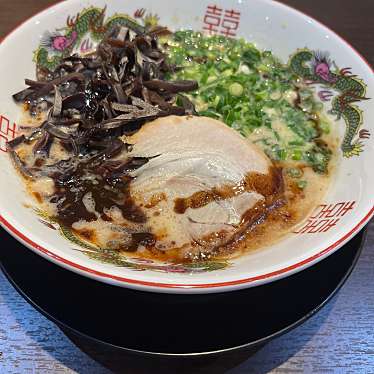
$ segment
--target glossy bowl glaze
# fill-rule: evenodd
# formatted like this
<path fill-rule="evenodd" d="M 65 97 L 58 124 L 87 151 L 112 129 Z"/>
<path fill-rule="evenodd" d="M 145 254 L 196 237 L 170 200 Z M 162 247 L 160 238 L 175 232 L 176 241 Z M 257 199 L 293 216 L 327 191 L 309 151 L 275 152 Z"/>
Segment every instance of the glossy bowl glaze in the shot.
<path fill-rule="evenodd" d="M 338 249 L 358 232 L 373 214 L 374 196 L 374 178 L 372 164 L 374 157 L 374 140 L 369 134 L 373 132 L 374 108 L 371 100 L 364 100 L 374 96 L 374 81 L 372 69 L 352 47 L 332 31 L 311 18 L 277 2 L 262 0 L 221 0 L 214 4 L 204 0 L 197 2 L 140 0 L 134 3 L 115 0 L 108 2 L 97 0 L 89 1 L 68 0 L 46 9 L 21 25 L 3 40 L 0 47 L 0 73 L 3 79 L 0 89 L 0 221 L 3 227 L 33 251 L 68 269 L 100 281 L 120 286 L 149 291 L 177 293 L 202 293 L 227 291 L 264 284 L 292 274 L 314 264 Z M 68 241 L 60 232 L 57 226 L 48 225 L 29 207 L 30 203 L 23 184 L 6 154 L 5 143 L 17 135 L 20 110 L 12 100 L 11 95 L 22 89 L 24 77 L 32 78 L 35 74 L 35 61 L 51 66 L 59 61 L 67 49 L 79 52 L 86 52 L 93 48 L 101 33 L 90 26 L 102 15 L 104 25 L 122 18 L 124 14 L 134 17 L 147 17 L 173 29 L 188 28 L 218 33 L 234 37 L 243 37 L 263 49 L 269 49 L 286 62 L 296 54 L 299 62 L 300 77 L 313 85 L 328 111 L 336 100 L 343 104 L 335 115 L 337 119 L 334 123 L 340 138 L 341 147 L 336 175 L 325 199 L 295 231 L 275 245 L 249 253 L 235 260 L 209 262 L 196 267 L 153 262 L 140 259 L 124 259 L 120 266 L 93 260 L 78 250 L 80 245 Z M 327 53 L 333 64 L 316 63 L 317 50 Z"/>

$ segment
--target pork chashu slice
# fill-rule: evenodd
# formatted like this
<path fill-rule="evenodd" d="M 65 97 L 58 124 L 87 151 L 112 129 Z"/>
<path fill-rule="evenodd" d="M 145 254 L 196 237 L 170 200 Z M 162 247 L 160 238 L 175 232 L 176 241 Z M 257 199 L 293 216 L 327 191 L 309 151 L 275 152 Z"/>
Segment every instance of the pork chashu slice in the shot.
<path fill-rule="evenodd" d="M 134 179 L 131 183 L 131 194 L 137 204 L 143 208 L 148 218 L 147 228 L 157 237 L 156 247 L 161 250 L 180 249 L 182 256 L 200 256 L 221 247 L 230 240 L 241 227 L 246 212 L 263 202 L 262 207 L 266 204 L 265 194 L 281 190 L 279 186 L 269 186 L 269 182 L 275 184 L 280 184 L 281 180 L 272 177 L 273 165 L 264 153 L 234 130 L 219 121 L 205 117 L 189 117 L 171 116 L 160 118 L 143 126 L 137 133 L 124 139 L 129 144 L 133 145 L 130 156 L 151 158 L 148 162 L 133 173 Z M 265 193 L 259 187 L 266 178 Z"/>

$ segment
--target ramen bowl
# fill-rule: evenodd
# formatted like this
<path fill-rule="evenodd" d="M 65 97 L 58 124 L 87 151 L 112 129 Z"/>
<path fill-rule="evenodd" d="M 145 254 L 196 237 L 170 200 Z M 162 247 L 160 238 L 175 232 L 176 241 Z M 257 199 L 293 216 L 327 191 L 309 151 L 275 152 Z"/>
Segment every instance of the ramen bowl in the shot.
<path fill-rule="evenodd" d="M 29 249 L 55 263 L 77 273 L 105 283 L 146 291 L 176 293 L 204 293 L 230 291 L 275 281 L 311 266 L 338 250 L 357 233 L 372 217 L 374 210 L 374 177 L 371 164 L 374 157 L 373 123 L 374 108 L 369 98 L 374 97 L 374 81 L 372 69 L 351 46 L 332 31 L 310 17 L 277 2 L 264 0 L 242 1 L 221 0 L 214 4 L 204 0 L 192 3 L 179 0 L 173 2 L 144 0 L 133 2 L 93 0 L 89 2 L 70 0 L 55 5 L 36 15 L 18 27 L 1 42 L 0 52 L 2 84 L 0 90 L 0 221 L 3 227 Z M 286 63 L 293 56 L 302 57 L 299 67 L 300 79 L 308 81 L 327 110 L 333 110 L 334 126 L 339 139 L 337 165 L 327 195 L 304 220 L 279 242 L 232 259 L 178 264 L 134 257 L 122 257 L 120 261 L 112 261 L 99 256 L 88 256 L 78 242 L 71 240 L 58 225 L 37 214 L 21 180 L 7 153 L 6 143 L 17 136 L 22 115 L 20 107 L 13 102 L 12 95 L 24 88 L 24 77 L 35 77 L 35 61 L 47 64 L 61 60 L 66 49 L 80 53 L 91 52 L 100 37 L 100 28 L 93 27 L 100 17 L 101 27 L 124 14 L 168 26 L 171 30 L 186 29 L 216 33 L 231 37 L 242 37 L 262 49 L 270 50 Z M 322 55 L 329 58 L 317 60 Z"/>

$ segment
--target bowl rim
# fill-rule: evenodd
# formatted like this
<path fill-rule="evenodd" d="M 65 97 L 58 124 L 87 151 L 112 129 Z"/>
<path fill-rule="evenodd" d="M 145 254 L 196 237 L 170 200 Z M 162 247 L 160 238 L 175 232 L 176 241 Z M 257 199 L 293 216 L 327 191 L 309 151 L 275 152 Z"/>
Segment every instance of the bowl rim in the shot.
<path fill-rule="evenodd" d="M 216 292 L 231 291 L 262 284 L 268 283 L 288 276 L 300 271 L 326 257 L 341 247 L 353 237 L 374 215 L 374 204 L 366 214 L 350 231 L 346 233 L 332 244 L 315 254 L 301 261 L 274 271 L 251 277 L 228 281 L 209 283 L 163 283 L 122 277 L 92 269 L 62 257 L 41 246 L 27 237 L 15 227 L 5 218 L 0 213 L 0 225 L 9 233 L 24 245 L 35 252 L 58 265 L 82 275 L 86 276 L 95 280 L 118 286 L 127 287 L 144 291 L 174 293 L 191 293 Z M 359 52 L 347 41 L 333 30 L 320 21 L 306 13 L 281 2 L 277 0 L 261 0 L 266 3 L 270 3 L 274 6 L 282 8 L 304 18 L 306 17 L 314 21 L 318 26 L 323 28 L 331 33 L 335 36 L 358 56 L 363 63 L 374 73 L 374 69 L 363 55 Z M 69 2 L 65 0 L 59 0 L 37 12 L 21 22 L 2 38 L 0 38 L 0 46 L 11 35 L 29 21 L 35 17 L 58 5 Z"/>

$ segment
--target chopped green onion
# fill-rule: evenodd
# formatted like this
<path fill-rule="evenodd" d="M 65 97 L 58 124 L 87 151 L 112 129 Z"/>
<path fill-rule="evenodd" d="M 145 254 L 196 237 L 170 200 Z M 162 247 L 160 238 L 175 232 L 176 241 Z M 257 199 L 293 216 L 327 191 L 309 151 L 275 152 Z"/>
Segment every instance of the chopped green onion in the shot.
<path fill-rule="evenodd" d="M 241 96 L 243 94 L 244 90 L 242 85 L 238 83 L 234 83 L 229 86 L 229 91 L 231 95 L 236 96 Z"/>
<path fill-rule="evenodd" d="M 206 83 L 208 83 L 208 84 L 213 82 L 216 81 L 217 77 L 213 75 L 210 75 L 207 79 Z"/>
<path fill-rule="evenodd" d="M 283 94 L 279 91 L 275 91 L 270 94 L 270 99 L 274 100 L 278 100 L 281 99 L 282 95 Z"/>
<path fill-rule="evenodd" d="M 300 178 L 303 174 L 302 170 L 301 170 L 298 168 L 290 168 L 286 169 L 286 172 L 290 177 L 295 178 Z"/>
<path fill-rule="evenodd" d="M 297 184 L 297 186 L 301 189 L 305 189 L 307 185 L 307 181 L 303 180 L 302 181 L 298 181 Z"/>
<path fill-rule="evenodd" d="M 287 143 L 291 146 L 301 146 L 305 145 L 305 142 L 301 140 L 292 140 L 294 141 L 290 141 Z"/>
<path fill-rule="evenodd" d="M 250 74 L 251 72 L 251 71 L 247 65 L 243 64 L 244 65 L 240 65 L 238 71 L 240 73 L 246 74 Z"/>
<path fill-rule="evenodd" d="M 330 132 L 330 125 L 327 121 L 323 120 L 321 120 L 319 124 L 320 129 L 321 129 L 324 134 L 329 134 Z"/>
<path fill-rule="evenodd" d="M 291 155 L 292 160 L 293 160 L 297 161 L 302 160 L 303 154 L 303 152 L 302 151 L 297 149 L 292 152 L 292 157 Z"/>

